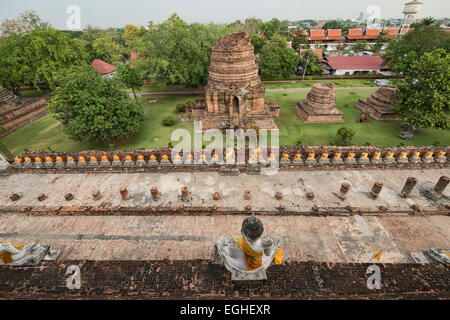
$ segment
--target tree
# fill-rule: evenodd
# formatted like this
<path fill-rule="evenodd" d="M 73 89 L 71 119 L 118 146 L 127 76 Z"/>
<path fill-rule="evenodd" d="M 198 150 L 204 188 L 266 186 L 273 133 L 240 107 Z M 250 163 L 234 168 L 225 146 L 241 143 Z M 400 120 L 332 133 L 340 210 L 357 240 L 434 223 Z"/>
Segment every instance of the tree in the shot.
<path fill-rule="evenodd" d="M 288 34 L 288 22 L 286 21 L 279 21 L 278 19 L 274 18 L 271 21 L 265 22 L 260 25 L 260 30 L 261 34 L 264 39 L 270 39 L 275 35 L 277 34 L 283 36 L 287 36 Z"/>
<path fill-rule="evenodd" d="M 356 52 L 361 52 L 366 50 L 368 46 L 368 42 L 365 40 L 359 40 L 352 46 L 352 50 Z"/>
<path fill-rule="evenodd" d="M 412 24 L 411 27 L 411 28 L 415 28 L 423 26 L 428 26 L 432 25 L 437 21 L 432 17 L 428 17 L 424 18 L 420 21 Z"/>
<path fill-rule="evenodd" d="M 191 86 L 195 86 L 201 84 L 206 84 L 208 77 L 208 70 L 212 48 L 220 37 L 231 31 L 226 28 L 215 25 L 203 25 L 198 23 L 188 24 L 175 14 L 165 21 L 157 27 L 151 23 L 140 40 L 132 45 L 133 51 L 138 51 L 141 58 L 133 63 L 141 74 L 144 79 L 156 79 L 163 83 L 176 83 Z"/>
<path fill-rule="evenodd" d="M 30 85 L 38 89 L 41 84 L 53 89 L 55 78 L 55 74 L 73 65 L 80 65 L 87 64 L 88 58 L 86 51 L 80 43 L 76 40 L 70 39 L 68 35 L 52 28 L 41 28 L 39 27 L 26 34 L 22 34 L 13 35 L 0 41 L 0 84 L 17 94 L 20 87 L 24 85 Z"/>
<path fill-rule="evenodd" d="M 272 40 L 267 42 L 263 47 L 259 56 L 259 67 L 261 76 L 266 77 L 273 77 L 288 78 L 295 73 L 299 60 L 299 56 L 295 53 L 293 49 L 287 48 L 285 38 L 278 35 L 272 38 Z"/>
<path fill-rule="evenodd" d="M 110 36 L 106 36 L 99 37 L 92 41 L 92 47 L 95 59 L 100 59 L 112 64 L 117 64 L 123 62 L 123 56 L 121 46 L 114 41 Z"/>
<path fill-rule="evenodd" d="M 126 92 L 120 89 L 116 80 L 102 76 L 89 66 L 83 67 L 73 67 L 65 73 L 60 75 L 58 79 L 58 86 L 47 106 L 48 110 L 62 123 L 63 129 L 73 140 L 90 143 L 104 143 L 130 136 L 135 135 L 139 130 L 144 118 L 143 110 L 137 101 L 130 98 Z"/>
<path fill-rule="evenodd" d="M 406 58 L 409 62 L 410 68 L 404 72 L 405 77 L 405 81 L 398 84 L 398 98 L 399 102 L 395 109 L 407 123 L 422 127 L 449 130 L 450 126 L 450 55 L 445 49 L 437 49 L 431 52 L 425 53 L 419 58 L 416 52 L 411 52 Z"/>
<path fill-rule="evenodd" d="M 123 83 L 126 87 L 132 90 L 135 100 L 137 100 L 135 90 L 141 87 L 142 85 L 142 80 L 138 72 L 135 68 L 130 67 L 128 64 L 123 64 L 125 65 L 120 66 L 117 71 L 117 77 L 119 81 Z"/>
<path fill-rule="evenodd" d="M 40 18 L 36 12 L 32 10 L 28 10 L 30 11 L 25 11 L 21 13 L 17 19 L 5 19 L 0 26 L 0 30 L 3 36 L 8 37 L 14 35 L 20 35 L 29 32 L 38 27 L 42 28 L 49 27 L 49 24 L 45 22 L 42 22 Z"/>
<path fill-rule="evenodd" d="M 356 133 L 353 129 L 346 127 L 340 127 L 342 128 L 338 129 L 336 136 L 338 145 L 342 145 L 345 146 L 350 144 L 352 140 Z"/>
<path fill-rule="evenodd" d="M 302 33 L 302 30 L 298 29 L 295 32 L 294 36 L 293 34 L 292 46 L 295 51 L 299 51 L 303 46 L 308 47 L 309 47 L 309 42 L 306 35 Z"/>
<path fill-rule="evenodd" d="M 128 23 L 125 27 L 124 34 L 124 40 L 126 45 L 129 46 L 132 42 L 136 40 L 140 31 L 141 30 L 137 27 L 133 25 L 129 24 Z"/>
<path fill-rule="evenodd" d="M 259 54 L 260 53 L 263 46 L 264 46 L 265 40 L 260 37 L 259 35 L 255 34 L 254 33 L 251 37 L 250 41 L 254 48 L 254 52 L 255 54 Z"/>
<path fill-rule="evenodd" d="M 424 53 L 433 51 L 438 48 L 443 48 L 448 52 L 450 49 L 450 35 L 438 26 L 421 26 L 403 36 L 391 40 L 388 44 L 385 55 L 383 55 L 384 60 L 389 62 L 391 69 L 395 72 L 404 72 L 411 68 L 405 61 L 405 57 L 411 52 L 415 53 L 417 57 L 421 57 Z"/>
<path fill-rule="evenodd" d="M 321 74 L 323 73 L 323 68 L 319 63 L 320 59 L 319 58 L 314 52 L 310 50 L 305 50 L 307 51 L 302 52 L 299 62 L 299 64 L 303 69 L 304 71 L 306 67 L 306 71 L 305 73 L 306 75 Z"/>

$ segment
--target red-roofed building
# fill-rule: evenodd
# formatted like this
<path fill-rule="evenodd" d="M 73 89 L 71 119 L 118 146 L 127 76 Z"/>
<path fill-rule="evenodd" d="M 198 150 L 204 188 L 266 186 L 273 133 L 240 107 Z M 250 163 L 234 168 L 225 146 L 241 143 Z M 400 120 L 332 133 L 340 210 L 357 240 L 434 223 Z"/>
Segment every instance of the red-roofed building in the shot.
<path fill-rule="evenodd" d="M 347 37 L 347 39 L 352 40 L 360 40 L 365 39 L 365 38 L 362 33 L 362 29 L 349 29 Z"/>
<path fill-rule="evenodd" d="M 382 30 L 387 33 L 385 37 L 388 38 L 394 38 L 397 34 L 397 29 L 393 28 L 386 28 Z"/>
<path fill-rule="evenodd" d="M 91 64 L 92 67 L 98 72 L 105 76 L 112 76 L 113 74 L 117 69 L 117 67 L 108 63 L 104 61 L 99 59 L 95 59 Z"/>
<path fill-rule="evenodd" d="M 327 40 L 340 40 L 345 39 L 342 36 L 342 30 L 340 29 L 328 29 L 327 36 Z"/>
<path fill-rule="evenodd" d="M 319 57 L 319 59 L 322 59 L 323 57 L 323 53 L 322 49 L 311 49 L 313 50 L 309 50 L 311 51 Z M 300 52 L 300 56 L 302 56 L 302 53 L 308 50 L 306 49 L 301 49 Z"/>
<path fill-rule="evenodd" d="M 379 29 L 367 29 L 365 34 L 365 38 L 369 40 L 371 39 L 375 39 L 379 37 L 380 33 Z"/>
<path fill-rule="evenodd" d="M 324 30 L 311 30 L 310 32 L 310 36 L 308 40 L 313 41 L 315 41 L 326 40 L 326 39 L 324 35 Z"/>
<path fill-rule="evenodd" d="M 326 57 L 327 62 L 331 69 L 331 75 L 350 75 L 365 74 L 371 72 L 379 73 L 381 71 L 384 60 L 378 56 L 337 56 L 333 57 Z"/>

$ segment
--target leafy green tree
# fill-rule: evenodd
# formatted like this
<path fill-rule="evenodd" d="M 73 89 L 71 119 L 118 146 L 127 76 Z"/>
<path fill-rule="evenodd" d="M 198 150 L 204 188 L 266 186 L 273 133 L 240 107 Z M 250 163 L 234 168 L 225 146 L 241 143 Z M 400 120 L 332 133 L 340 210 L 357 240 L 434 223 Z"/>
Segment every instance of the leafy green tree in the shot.
<path fill-rule="evenodd" d="M 260 30 L 261 34 L 264 39 L 271 39 L 276 34 L 287 37 L 288 33 L 288 22 L 286 21 L 279 21 L 278 19 L 274 18 L 270 21 L 265 22 L 260 25 Z"/>
<path fill-rule="evenodd" d="M 123 83 L 126 87 L 132 90 L 135 99 L 137 100 L 135 90 L 141 87 L 142 85 L 142 79 L 140 75 L 136 69 L 129 66 L 129 64 L 125 64 L 121 66 L 118 69 L 116 74 L 119 81 Z"/>
<path fill-rule="evenodd" d="M 352 50 L 356 52 L 360 52 L 365 51 L 368 47 L 368 42 L 365 40 L 359 40 L 352 46 Z"/>
<path fill-rule="evenodd" d="M 143 110 L 137 101 L 130 98 L 127 93 L 120 88 L 116 80 L 102 76 L 89 66 L 84 67 L 74 67 L 58 77 L 58 86 L 47 106 L 48 110 L 62 123 L 63 129 L 71 139 L 83 142 L 100 144 L 134 135 L 139 131 L 144 118 Z"/>
<path fill-rule="evenodd" d="M 342 128 L 338 129 L 336 136 L 338 145 L 342 145 L 345 146 L 350 144 L 352 140 L 356 133 L 353 129 L 346 127 L 340 127 Z"/>
<path fill-rule="evenodd" d="M 100 59 L 109 63 L 113 64 L 117 64 L 123 61 L 123 54 L 121 46 L 112 39 L 114 38 L 104 35 L 106 36 L 99 37 L 92 41 L 92 46 L 93 52 L 96 59 Z"/>
<path fill-rule="evenodd" d="M 302 52 L 299 62 L 299 65 L 302 66 L 302 67 L 304 71 L 306 67 L 306 71 L 305 74 L 308 75 L 313 75 L 322 74 L 323 72 L 323 68 L 319 63 L 320 59 L 319 58 L 314 52 L 310 50 L 305 50 L 307 51 Z"/>
<path fill-rule="evenodd" d="M 389 41 L 385 55 L 382 57 L 387 61 L 389 61 L 391 69 L 395 72 L 403 72 L 410 69 L 410 65 L 406 63 L 405 58 L 409 53 L 414 52 L 417 57 L 421 57 L 424 53 L 432 51 L 439 48 L 443 48 L 448 52 L 450 49 L 450 35 L 438 26 L 421 26 L 401 37 L 398 37 Z"/>
<path fill-rule="evenodd" d="M 214 25 L 203 25 L 198 23 L 188 24 L 175 14 L 165 21 L 157 27 L 151 23 L 142 38 L 132 44 L 133 51 L 139 51 L 141 59 L 132 64 L 140 71 L 144 79 L 156 79 L 163 83 L 176 83 L 191 86 L 195 86 L 201 84 L 206 84 L 208 77 L 208 70 L 212 48 L 220 37 L 231 31 L 226 28 Z"/>
<path fill-rule="evenodd" d="M 303 47 L 309 47 L 309 42 L 307 38 L 307 36 L 302 33 L 302 30 L 296 30 L 295 35 L 294 37 L 293 35 L 292 45 L 293 49 L 297 51 L 298 51 Z"/>
<path fill-rule="evenodd" d="M 81 44 L 67 35 L 53 28 L 37 28 L 23 35 L 13 35 L 0 41 L 0 84 L 17 93 L 20 86 L 29 85 L 39 89 L 40 84 L 53 88 L 55 79 L 55 74 L 64 70 L 73 65 L 82 65 L 88 63 L 88 56 L 85 50 Z"/>
<path fill-rule="evenodd" d="M 128 24 L 125 26 L 124 33 L 124 40 L 126 45 L 129 46 L 132 42 L 136 40 L 139 35 L 140 31 L 140 28 L 130 24 Z"/>
<path fill-rule="evenodd" d="M 299 56 L 295 53 L 293 49 L 287 47 L 285 38 L 278 35 L 272 38 L 272 40 L 267 42 L 263 47 L 259 56 L 259 62 L 260 74 L 264 77 L 273 77 L 288 78 L 295 73 L 299 60 Z"/>
<path fill-rule="evenodd" d="M 253 34 L 250 39 L 252 46 L 253 44 L 255 54 L 259 54 L 260 53 L 263 46 L 264 46 L 265 40 L 257 34 Z"/>
<path fill-rule="evenodd" d="M 406 122 L 421 127 L 450 130 L 450 54 L 443 49 L 437 49 L 431 52 L 424 53 L 422 57 L 418 57 L 416 52 L 411 52 L 406 58 L 410 68 L 404 72 L 405 77 L 405 81 L 398 84 L 398 97 L 399 103 L 395 108 Z"/>

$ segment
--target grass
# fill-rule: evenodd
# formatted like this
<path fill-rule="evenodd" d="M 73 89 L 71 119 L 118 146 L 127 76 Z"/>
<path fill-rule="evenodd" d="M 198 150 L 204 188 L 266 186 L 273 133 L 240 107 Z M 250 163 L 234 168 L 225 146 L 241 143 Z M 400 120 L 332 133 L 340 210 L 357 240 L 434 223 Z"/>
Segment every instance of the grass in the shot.
<path fill-rule="evenodd" d="M 363 145 L 368 142 L 378 147 L 397 146 L 403 143 L 407 145 L 434 145 L 436 141 L 441 145 L 450 145 L 450 131 L 425 129 L 416 132 L 413 139 L 405 141 L 398 137 L 401 121 L 385 122 L 377 121 L 371 118 L 363 123 L 359 123 L 360 111 L 355 106 L 359 98 L 369 97 L 373 90 L 345 90 L 336 92 L 338 109 L 344 112 L 344 123 L 305 124 L 293 109 L 296 103 L 306 97 L 307 92 L 274 92 L 266 94 L 266 101 L 277 101 L 281 105 L 280 117 L 275 120 L 280 130 L 280 145 L 295 145 L 299 139 L 303 145 L 327 145 L 333 142 L 339 128 L 345 126 L 355 130 L 356 134 L 352 141 L 352 145 Z M 180 122 L 181 115 L 175 113 L 175 107 L 177 103 L 184 102 L 189 98 L 196 97 L 187 95 L 155 96 L 141 97 L 145 113 L 145 119 L 139 134 L 131 138 L 113 142 L 115 150 L 129 150 L 144 149 L 167 147 L 173 131 L 178 128 L 184 128 L 193 133 L 193 122 Z M 104 145 L 93 145 L 72 141 L 62 130 L 59 123 L 51 115 L 47 115 L 1 140 L 14 154 L 19 154 L 26 150 L 54 151 L 61 152 L 92 150 L 96 149 L 109 150 L 109 143 Z M 162 119 L 169 115 L 174 116 L 177 122 L 173 127 L 163 127 Z M 154 99 L 159 101 L 155 103 L 149 102 Z"/>

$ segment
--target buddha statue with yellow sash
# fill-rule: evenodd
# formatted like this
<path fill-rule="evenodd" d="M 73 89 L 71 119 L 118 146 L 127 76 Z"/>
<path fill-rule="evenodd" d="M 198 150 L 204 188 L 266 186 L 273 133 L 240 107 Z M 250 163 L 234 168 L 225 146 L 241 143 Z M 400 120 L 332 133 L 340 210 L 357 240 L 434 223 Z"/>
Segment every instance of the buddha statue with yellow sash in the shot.
<path fill-rule="evenodd" d="M 215 247 L 215 260 L 225 266 L 232 274 L 232 280 L 262 280 L 267 279 L 265 271 L 272 263 L 281 264 L 283 259 L 282 251 L 278 246 L 278 242 L 267 236 L 262 236 L 264 230 L 262 222 L 254 214 L 250 217 L 245 219 L 242 224 L 241 235 L 231 239 L 218 240 Z"/>

